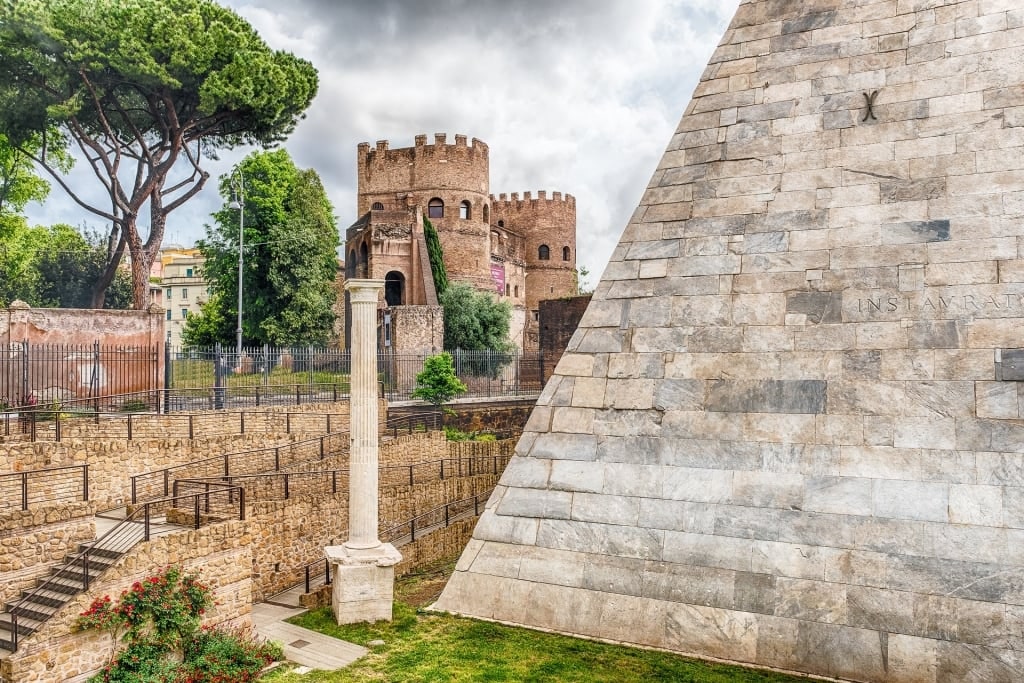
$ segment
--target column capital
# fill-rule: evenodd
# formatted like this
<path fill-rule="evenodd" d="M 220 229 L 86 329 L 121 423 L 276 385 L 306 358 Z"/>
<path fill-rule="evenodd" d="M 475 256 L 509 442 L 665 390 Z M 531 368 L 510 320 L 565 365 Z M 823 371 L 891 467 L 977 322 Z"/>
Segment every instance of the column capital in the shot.
<path fill-rule="evenodd" d="M 385 285 L 385 281 L 378 279 L 353 279 L 345 281 L 344 286 L 345 290 L 350 293 L 350 301 L 353 303 L 366 303 L 370 302 L 374 303 L 378 302 L 379 292 L 383 290 Z"/>

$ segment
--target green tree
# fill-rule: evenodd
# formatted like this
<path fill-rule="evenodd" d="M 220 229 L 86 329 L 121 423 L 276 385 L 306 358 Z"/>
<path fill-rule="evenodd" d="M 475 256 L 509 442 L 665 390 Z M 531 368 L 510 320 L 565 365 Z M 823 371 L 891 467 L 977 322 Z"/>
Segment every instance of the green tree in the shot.
<path fill-rule="evenodd" d="M 410 395 L 414 398 L 420 398 L 436 406 L 440 406 L 467 390 L 466 385 L 462 383 L 455 372 L 451 355 L 447 353 L 436 354 L 425 359 L 423 371 L 416 376 L 416 387 Z"/>
<path fill-rule="evenodd" d="M 43 201 L 49 192 L 49 184 L 35 173 L 33 161 L 29 154 L 11 145 L 7 136 L 0 132 L 0 217 L 18 215 L 30 201 Z M 24 147 L 29 150 L 38 151 L 40 142 L 36 139 L 29 139 L 24 142 Z M 2 235 L 3 225 L 0 221 L 0 235 Z"/>
<path fill-rule="evenodd" d="M 182 330 L 182 341 L 185 346 L 205 347 L 227 342 L 235 334 L 236 326 L 236 318 L 225 318 L 225 309 L 229 307 L 221 301 L 222 295 L 214 291 L 202 306 L 199 315 L 188 315 Z"/>
<path fill-rule="evenodd" d="M 423 218 L 424 230 L 424 235 L 436 293 L 440 297 L 448 287 L 448 282 L 446 268 L 443 259 L 443 249 L 438 235 L 432 223 L 425 217 Z"/>
<path fill-rule="evenodd" d="M 46 244 L 47 236 L 44 229 L 29 227 L 23 217 L 16 215 L 6 215 L 3 220 L 2 235 L 0 235 L 0 305 L 5 307 L 15 300 L 21 300 L 31 305 L 39 305 L 39 273 L 36 265 L 38 256 Z"/>
<path fill-rule="evenodd" d="M 574 286 L 574 291 L 570 292 L 570 296 L 575 296 L 593 294 L 593 288 L 589 281 L 590 271 L 586 266 L 581 265 L 573 272 Z"/>
<path fill-rule="evenodd" d="M 247 344 L 292 345 L 322 345 L 329 341 L 333 333 L 339 235 L 330 202 L 315 170 L 298 170 L 286 149 L 249 154 L 238 167 L 244 181 L 243 338 Z M 215 224 L 207 227 L 207 237 L 198 244 L 206 260 L 203 271 L 213 293 L 200 316 L 209 320 L 195 320 L 186 338 L 188 343 L 231 343 L 235 335 L 237 315 L 238 241 L 240 218 L 238 211 L 227 207 L 214 214 Z M 231 178 L 225 176 L 220 185 L 225 198 L 232 195 Z"/>
<path fill-rule="evenodd" d="M 284 52 L 271 50 L 245 20 L 211 0 L 21 0 L 4 2 L 0 23 L 0 126 L 15 149 L 31 158 L 81 206 L 112 225 L 105 270 L 93 293 L 93 306 L 99 307 L 127 248 L 131 258 L 134 308 L 143 309 L 149 302 L 149 270 L 162 242 L 167 216 L 201 190 L 210 176 L 202 167 L 203 157 L 240 144 L 272 144 L 282 141 L 292 130 L 317 91 L 317 74 L 309 63 Z M 71 141 L 103 187 L 102 200 L 93 201 L 88 192 L 73 189 L 65 179 L 59 153 Z M 139 230 L 138 219 L 148 210 L 148 225 Z"/>
<path fill-rule="evenodd" d="M 84 229 L 80 232 L 67 225 L 56 225 L 49 229 L 50 236 L 47 246 L 39 252 L 35 266 L 39 275 L 37 305 L 64 308 L 90 308 L 92 303 L 91 291 L 104 273 L 106 262 L 106 241 L 97 230 Z M 130 274 L 120 267 L 106 293 L 103 306 L 108 309 L 119 309 L 130 308 L 132 304 L 132 286 Z"/>
<path fill-rule="evenodd" d="M 103 238 L 95 231 L 81 232 L 67 225 L 29 227 L 22 220 L 10 223 L 0 248 L 0 305 L 6 306 L 17 298 L 34 307 L 85 308 L 91 307 L 90 291 L 103 272 L 105 264 L 105 247 Z M 131 277 L 122 269 L 118 269 L 105 302 L 106 308 L 125 308 L 131 305 Z"/>
<path fill-rule="evenodd" d="M 38 276 L 35 267 L 36 257 L 44 245 L 44 235 L 37 230 L 30 228 L 22 212 L 27 204 L 33 201 L 42 201 L 46 196 L 50 186 L 34 172 L 32 159 L 26 154 L 11 145 L 6 135 L 0 132 L 0 305 L 6 305 L 18 298 L 34 306 L 37 300 Z M 28 140 L 25 144 L 27 148 L 38 149 L 37 140 Z"/>
<path fill-rule="evenodd" d="M 506 301 L 498 301 L 488 293 L 479 291 L 464 283 L 453 283 L 438 297 L 444 310 L 444 340 L 445 348 L 451 350 L 490 350 L 504 352 L 510 352 L 515 346 L 508 340 L 511 317 L 511 305 Z"/>

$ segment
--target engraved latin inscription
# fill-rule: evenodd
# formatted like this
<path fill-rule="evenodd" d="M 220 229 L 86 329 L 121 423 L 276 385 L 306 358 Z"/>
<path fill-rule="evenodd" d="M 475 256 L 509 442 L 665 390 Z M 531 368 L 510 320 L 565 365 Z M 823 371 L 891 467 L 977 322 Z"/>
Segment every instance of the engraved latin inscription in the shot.
<path fill-rule="evenodd" d="M 996 318 L 1024 316 L 1024 292 L 1010 291 L 995 287 L 980 287 L 975 289 L 954 288 L 906 292 L 876 291 L 844 292 L 844 321 L 886 320 L 908 318 L 912 319 L 955 318 Z"/>

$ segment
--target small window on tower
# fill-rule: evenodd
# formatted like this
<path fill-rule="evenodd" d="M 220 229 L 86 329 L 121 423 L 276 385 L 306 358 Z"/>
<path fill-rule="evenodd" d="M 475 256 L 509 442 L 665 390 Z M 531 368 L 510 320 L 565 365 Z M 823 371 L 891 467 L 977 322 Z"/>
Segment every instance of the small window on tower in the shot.
<path fill-rule="evenodd" d="M 460 203 L 460 219 L 466 220 L 471 218 L 471 203 L 467 200 L 465 200 Z"/>
<path fill-rule="evenodd" d="M 569 261 L 571 252 L 569 246 L 564 246 L 562 252 L 562 257 L 563 261 Z"/>
<path fill-rule="evenodd" d="M 507 283 L 505 285 L 505 296 L 510 296 L 510 285 L 511 284 Z"/>
<path fill-rule="evenodd" d="M 550 250 L 548 245 L 540 245 L 538 252 L 538 260 L 550 260 Z"/>
<path fill-rule="evenodd" d="M 428 218 L 444 218 L 444 203 L 442 199 L 435 197 L 428 202 Z"/>
<path fill-rule="evenodd" d="M 379 202 L 374 202 L 372 205 L 371 210 L 377 211 L 381 211 L 385 209 L 383 203 Z"/>
<path fill-rule="evenodd" d="M 485 204 L 483 208 L 483 218 L 484 222 L 489 224 L 489 207 Z"/>
<path fill-rule="evenodd" d="M 499 227 L 504 228 L 505 226 L 504 220 L 498 220 L 497 224 L 498 226 Z"/>

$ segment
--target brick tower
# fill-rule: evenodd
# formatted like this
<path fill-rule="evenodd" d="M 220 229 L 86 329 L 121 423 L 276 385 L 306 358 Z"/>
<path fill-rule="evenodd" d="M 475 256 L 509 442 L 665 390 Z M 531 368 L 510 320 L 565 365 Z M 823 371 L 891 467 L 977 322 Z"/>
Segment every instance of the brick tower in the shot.
<path fill-rule="evenodd" d="M 539 191 L 534 199 L 531 192 L 525 192 L 521 200 L 518 193 L 512 193 L 510 199 L 504 192 L 496 198 L 491 196 L 492 223 L 521 235 L 524 242 L 525 270 L 526 346 L 531 349 L 537 349 L 537 316 L 540 301 L 574 295 L 576 291 L 576 209 L 574 196 L 555 192 L 548 199 L 546 191 Z"/>
<path fill-rule="evenodd" d="M 427 135 L 416 135 L 414 147 L 390 149 L 387 141 L 379 141 L 373 150 L 366 142 L 358 146 L 358 212 L 360 216 L 372 210 L 386 211 L 405 210 L 417 206 L 436 228 L 440 238 L 450 280 L 469 282 L 481 289 L 491 289 L 488 192 L 489 178 L 488 145 L 474 138 L 468 145 L 466 135 L 455 135 L 455 145 L 446 144 L 446 134 L 436 134 L 434 144 L 427 145 Z"/>

